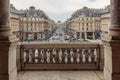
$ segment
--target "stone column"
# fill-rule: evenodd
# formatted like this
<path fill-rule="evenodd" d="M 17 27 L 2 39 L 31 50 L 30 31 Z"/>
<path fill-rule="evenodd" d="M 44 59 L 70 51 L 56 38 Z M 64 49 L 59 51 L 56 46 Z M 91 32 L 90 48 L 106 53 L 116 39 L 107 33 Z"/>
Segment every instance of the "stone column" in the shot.
<path fill-rule="evenodd" d="M 105 51 L 104 49 L 105 58 L 105 62 L 104 73 L 105 80 L 120 80 L 120 0 L 111 0 L 111 23 L 110 30 L 110 34 L 105 36 L 103 39 L 104 45 L 105 43 L 104 47 Z"/>
<path fill-rule="evenodd" d="M 20 58 L 21 60 L 20 54 L 21 56 L 20 52 L 21 54 L 21 46 L 22 45 L 18 44 L 16 50 L 16 55 L 17 53 L 16 58 L 17 63 L 16 61 L 17 68 L 17 71 L 21 71 L 21 65 Z"/>
<path fill-rule="evenodd" d="M 23 35 L 23 40 L 26 40 L 27 38 L 27 33 L 23 33 L 22 37 Z"/>
<path fill-rule="evenodd" d="M 93 40 L 95 40 L 95 33 L 93 31 Z"/>
<path fill-rule="evenodd" d="M 74 32 L 74 38 L 77 39 L 77 32 Z"/>
<path fill-rule="evenodd" d="M 35 37 L 35 33 L 33 32 L 30 34 L 32 35 L 32 39 L 35 40 L 34 35 Z"/>
<path fill-rule="evenodd" d="M 85 34 L 85 39 L 87 39 L 87 32 L 83 33 Z"/>
<path fill-rule="evenodd" d="M 16 69 L 17 71 L 16 64 L 16 50 L 17 38 L 14 37 L 16 36 L 12 36 L 12 34 L 10 30 L 9 21 L 9 0 L 0 0 L 0 80 L 17 80 L 17 73 Z"/>
<path fill-rule="evenodd" d="M 82 33 L 80 31 L 80 40 L 82 37 Z"/>
<path fill-rule="evenodd" d="M 9 24 L 9 13 L 8 15 L 9 11 L 9 1 L 7 0 L 0 0 L 0 31 L 1 35 L 0 33 L 0 39 L 3 39 L 4 36 L 4 39 L 8 37 L 6 36 L 9 36 L 10 29 Z"/>

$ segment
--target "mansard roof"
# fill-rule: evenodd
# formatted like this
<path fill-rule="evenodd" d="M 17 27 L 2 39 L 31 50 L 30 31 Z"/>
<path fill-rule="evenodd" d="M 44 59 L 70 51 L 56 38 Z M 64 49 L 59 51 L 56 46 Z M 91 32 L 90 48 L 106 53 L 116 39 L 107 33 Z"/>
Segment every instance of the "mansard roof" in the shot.
<path fill-rule="evenodd" d="M 108 7 L 105 7 L 101 13 L 103 14 L 106 13 L 110 13 L 110 5 L 106 6 Z"/>
<path fill-rule="evenodd" d="M 16 14 L 20 14 L 21 12 L 15 8 L 16 7 L 12 4 L 10 4 L 10 13 Z"/>
<path fill-rule="evenodd" d="M 23 10 L 24 9 L 18 10 L 12 5 L 14 4 L 10 4 L 10 12 L 21 16 L 22 17 L 29 17 L 38 18 L 42 18 L 49 19 L 49 18 L 44 11 L 38 9 L 38 11 L 34 6 L 30 6 L 29 9 Z"/>
<path fill-rule="evenodd" d="M 80 16 L 93 17 L 100 17 L 100 12 L 101 14 L 102 9 L 94 9 L 86 7 L 82 7 L 84 8 L 78 10 L 73 13 L 71 18 L 75 18 Z"/>
<path fill-rule="evenodd" d="M 35 7 L 34 6 L 30 6 L 28 10 L 27 8 L 22 15 L 22 16 L 27 17 L 35 17 L 44 18 L 48 19 L 48 17 L 44 11 L 37 9 L 39 10 L 35 9 Z"/>

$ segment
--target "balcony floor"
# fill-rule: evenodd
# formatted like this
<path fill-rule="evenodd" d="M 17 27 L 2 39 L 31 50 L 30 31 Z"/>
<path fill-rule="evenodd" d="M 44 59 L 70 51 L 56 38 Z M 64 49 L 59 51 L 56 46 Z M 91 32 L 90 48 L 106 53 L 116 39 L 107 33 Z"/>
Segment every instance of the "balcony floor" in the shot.
<path fill-rule="evenodd" d="M 103 72 L 101 71 L 27 71 L 25 72 L 18 72 L 18 80 L 104 80 L 103 76 Z"/>

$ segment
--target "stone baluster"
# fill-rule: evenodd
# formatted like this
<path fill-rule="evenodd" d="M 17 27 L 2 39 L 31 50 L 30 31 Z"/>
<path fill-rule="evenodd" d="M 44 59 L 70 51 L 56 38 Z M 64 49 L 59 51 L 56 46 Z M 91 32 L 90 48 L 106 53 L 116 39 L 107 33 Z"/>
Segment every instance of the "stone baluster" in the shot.
<path fill-rule="evenodd" d="M 24 60 L 22 61 L 27 62 L 27 54 L 25 50 L 24 51 L 24 56 L 23 54 Z"/>
<path fill-rule="evenodd" d="M 28 50 L 24 50 L 25 53 L 26 51 L 26 58 L 25 56 L 26 60 L 27 64 L 29 61 L 29 48 Z M 23 56 L 24 56 L 24 55 L 23 54 Z"/>
<path fill-rule="evenodd" d="M 64 54 L 65 60 L 64 58 L 65 63 L 68 63 L 68 54 L 67 50 L 65 50 Z"/>
<path fill-rule="evenodd" d="M 74 63 L 74 53 L 72 48 L 70 51 L 70 62 L 73 63 Z"/>
<path fill-rule="evenodd" d="M 86 62 L 86 58 L 85 49 L 82 49 L 82 62 L 85 63 Z"/>
<path fill-rule="evenodd" d="M 97 51 L 98 50 L 94 49 L 94 61 L 97 62 Z"/>
<path fill-rule="evenodd" d="M 76 56 L 76 62 L 79 63 L 80 61 L 80 51 L 81 50 L 77 49 Z"/>
<path fill-rule="evenodd" d="M 41 63 L 44 63 L 44 49 L 42 49 L 40 53 L 41 57 L 40 59 Z"/>
<path fill-rule="evenodd" d="M 35 49 L 35 63 L 38 63 L 38 56 L 39 54 L 38 49 Z"/>
<path fill-rule="evenodd" d="M 46 59 L 47 63 L 50 63 L 50 50 L 48 48 L 46 53 L 47 61 Z"/>
<path fill-rule="evenodd" d="M 59 57 L 59 63 L 62 63 L 62 50 L 61 48 L 58 55 Z"/>
<path fill-rule="evenodd" d="M 52 58 L 54 59 L 52 59 L 54 64 L 55 62 L 56 64 L 56 49 L 54 48 L 52 52 Z"/>
<path fill-rule="evenodd" d="M 29 49 L 29 62 L 32 63 L 32 56 L 33 52 L 32 54 L 32 49 Z"/>
<path fill-rule="evenodd" d="M 88 62 L 91 63 L 92 61 L 91 53 L 91 49 L 88 49 Z"/>

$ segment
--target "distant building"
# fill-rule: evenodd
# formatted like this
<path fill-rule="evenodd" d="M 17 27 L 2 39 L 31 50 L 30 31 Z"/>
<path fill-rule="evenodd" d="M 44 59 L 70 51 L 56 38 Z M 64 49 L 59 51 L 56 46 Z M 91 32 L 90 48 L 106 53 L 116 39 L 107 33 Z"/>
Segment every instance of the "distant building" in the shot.
<path fill-rule="evenodd" d="M 100 18 L 101 14 L 99 13 L 103 10 L 101 9 L 93 9 L 85 7 L 82 7 L 84 8 L 78 10 L 73 13 L 71 18 L 66 21 L 66 24 L 68 33 L 69 33 L 76 39 L 81 39 L 79 38 L 88 39 L 98 39 L 100 36 L 100 32 L 101 28 L 100 23 Z"/>
<path fill-rule="evenodd" d="M 83 7 L 83 8 L 78 10 L 74 12 L 73 13 L 71 17 L 71 19 L 76 18 L 80 17 L 78 16 L 82 16 L 85 17 L 83 16 L 92 17 L 100 17 L 101 15 L 101 11 L 104 9 L 97 9 L 93 8 Z"/>
<path fill-rule="evenodd" d="M 19 39 L 19 23 L 20 19 L 18 15 L 11 13 L 10 14 L 10 27 L 13 34 L 16 35 Z"/>
<path fill-rule="evenodd" d="M 111 24 L 110 19 L 110 5 L 109 5 L 102 11 L 101 16 L 101 32 L 102 30 L 101 37 L 102 37 L 106 34 L 110 33 L 109 32 L 110 22 Z"/>
<path fill-rule="evenodd" d="M 19 28 L 18 33 L 19 31 L 19 36 L 20 40 L 30 40 L 28 39 L 33 40 L 39 40 L 48 39 L 52 33 L 54 29 L 56 26 L 55 27 L 55 22 L 53 20 L 49 19 L 49 17 L 41 10 L 34 9 L 36 8 L 32 6 L 30 7 L 28 8 L 30 9 L 22 10 L 17 10 L 11 3 L 10 7 L 11 19 L 12 19 L 14 20 L 11 20 L 11 24 L 13 25 L 14 24 L 19 24 Z M 16 27 L 12 26 L 12 33 L 13 32 L 17 32 L 13 29 L 18 28 Z M 19 17 L 18 21 L 15 21 L 18 23 L 13 22 L 16 20 L 16 16 Z M 14 14 L 14 18 L 13 17 Z"/>
<path fill-rule="evenodd" d="M 20 19 L 19 15 L 17 15 L 19 12 L 11 3 L 10 8 L 10 24 L 11 32 L 15 35 L 16 35 L 17 38 L 19 38 L 20 34 L 19 35 L 20 28 L 19 30 L 20 26 L 19 24 L 20 20 Z"/>
<path fill-rule="evenodd" d="M 61 24 L 62 22 L 61 21 L 57 21 L 57 24 Z"/>

